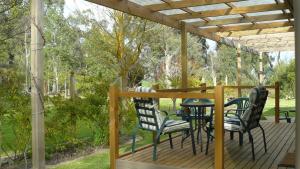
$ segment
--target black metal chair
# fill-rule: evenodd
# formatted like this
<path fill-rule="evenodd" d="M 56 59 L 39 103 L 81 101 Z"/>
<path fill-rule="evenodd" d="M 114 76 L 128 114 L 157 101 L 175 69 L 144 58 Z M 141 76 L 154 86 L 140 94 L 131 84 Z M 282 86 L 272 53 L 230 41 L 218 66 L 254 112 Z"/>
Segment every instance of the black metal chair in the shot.
<path fill-rule="evenodd" d="M 293 110 L 286 110 L 280 111 L 280 115 L 281 115 L 279 119 L 280 120 L 285 120 L 288 122 L 286 123 L 291 123 L 291 118 L 289 114 L 291 113 L 289 112 L 295 112 L 295 110 L 291 109 Z"/>
<path fill-rule="evenodd" d="M 251 133 L 251 130 L 256 128 L 259 127 L 262 131 L 265 152 L 267 152 L 267 148 L 264 129 L 262 127 L 259 122 L 260 122 L 261 116 L 268 96 L 268 92 L 265 87 L 261 86 L 259 86 L 252 89 L 249 96 L 249 104 L 247 108 L 245 110 L 241 109 L 239 113 L 237 113 L 233 116 L 229 117 L 228 114 L 225 113 L 224 123 L 224 127 L 225 131 L 234 132 L 238 132 L 239 134 L 239 141 L 241 146 L 243 143 L 243 134 L 247 132 L 249 136 L 249 140 L 252 146 L 252 159 L 255 160 L 254 145 L 253 137 Z M 210 134 L 213 130 L 213 115 L 211 115 L 211 120 L 208 124 L 207 126 L 208 134 L 207 149 L 208 150 L 209 141 L 211 137 L 211 134 Z M 206 152 L 207 155 L 207 151 Z"/>
<path fill-rule="evenodd" d="M 230 107 L 225 111 L 224 116 L 225 116 L 224 118 L 226 122 L 226 119 L 230 119 L 235 121 L 239 121 L 238 117 L 249 107 L 249 98 L 245 97 L 240 97 L 242 98 L 238 98 L 232 99 L 226 103 L 224 105 L 225 109 L 226 107 Z M 209 119 L 209 123 L 206 125 L 207 131 L 207 139 L 206 150 L 205 154 L 207 155 L 208 153 L 209 143 L 214 137 L 214 135 L 212 133 L 214 128 L 213 121 L 213 115 L 212 113 Z M 239 131 L 240 141 L 240 145 L 242 145 L 243 138 L 241 133 Z M 230 137 L 232 140 L 234 136 L 234 132 L 236 132 L 237 131 L 230 131 Z"/>
<path fill-rule="evenodd" d="M 138 120 L 138 124 L 136 129 L 134 129 L 133 135 L 132 152 L 135 153 L 135 141 L 136 137 L 137 129 L 140 129 L 148 131 L 156 132 L 156 138 L 154 139 L 153 150 L 153 160 L 157 160 L 157 145 L 159 142 L 161 134 L 168 134 L 169 136 L 170 146 L 173 150 L 172 135 L 170 134 L 177 132 L 189 132 L 191 136 L 192 145 L 194 156 L 196 153 L 194 138 L 194 133 L 190 118 L 189 122 L 184 120 L 170 120 L 167 111 L 164 117 L 158 109 L 157 101 L 152 98 L 134 98 L 133 100 L 134 102 Z M 155 90 L 148 88 L 142 87 L 138 87 L 135 92 L 155 92 Z"/>
<path fill-rule="evenodd" d="M 249 98 L 245 97 L 239 97 L 241 98 L 236 98 L 231 100 L 224 104 L 224 108 L 229 107 L 229 109 L 226 109 L 225 114 L 225 121 L 230 118 L 231 119 L 237 119 L 238 121 L 238 117 L 249 107 Z M 234 133 L 232 130 L 230 133 L 230 139 L 232 140 L 234 137 Z M 240 144 L 242 144 L 241 141 L 243 141 L 241 138 L 240 140 Z"/>

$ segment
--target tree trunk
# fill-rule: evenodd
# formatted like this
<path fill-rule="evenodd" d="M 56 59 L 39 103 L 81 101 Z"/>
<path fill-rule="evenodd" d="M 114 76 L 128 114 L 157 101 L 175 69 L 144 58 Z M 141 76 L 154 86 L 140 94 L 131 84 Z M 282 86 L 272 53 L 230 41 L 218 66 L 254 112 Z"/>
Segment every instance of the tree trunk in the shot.
<path fill-rule="evenodd" d="M 278 52 L 277 59 L 277 63 L 279 66 L 280 62 L 281 52 Z"/>
<path fill-rule="evenodd" d="M 70 97 L 73 102 L 76 96 L 75 78 L 75 74 L 74 71 L 71 71 L 70 74 Z M 76 132 L 76 123 L 77 119 L 76 116 L 76 112 L 71 112 L 71 117 L 70 115 L 71 121 L 72 131 L 71 131 L 73 136 L 75 136 Z"/>
<path fill-rule="evenodd" d="M 211 62 L 211 75 L 213 82 L 214 86 L 218 85 L 217 84 L 217 80 L 216 75 L 214 68 L 214 66 L 213 55 L 210 56 Z"/>
<path fill-rule="evenodd" d="M 74 71 L 71 71 L 70 74 L 70 95 L 71 99 L 74 99 L 76 95 L 76 89 L 75 84 L 76 86 L 75 82 L 76 84 L 75 80 L 75 76 Z"/>
<path fill-rule="evenodd" d="M 67 90 L 68 92 L 67 87 L 67 80 L 65 80 L 64 85 L 65 98 L 67 98 Z"/>
<path fill-rule="evenodd" d="M 59 93 L 59 82 L 58 71 L 58 67 L 56 62 L 55 61 L 56 65 L 54 66 L 54 70 L 55 84 L 54 82 L 55 87 L 55 91 L 53 92 L 58 93 Z"/>
<path fill-rule="evenodd" d="M 126 91 L 128 84 L 128 77 L 126 75 L 122 75 L 121 80 L 121 89 L 124 91 Z"/>
<path fill-rule="evenodd" d="M 29 57 L 30 55 L 27 42 L 27 34 L 26 29 L 27 31 L 27 25 L 25 28 L 24 40 L 25 56 L 25 87 L 27 92 L 29 89 L 29 79 L 28 81 L 29 77 L 28 79 L 29 75 Z"/>

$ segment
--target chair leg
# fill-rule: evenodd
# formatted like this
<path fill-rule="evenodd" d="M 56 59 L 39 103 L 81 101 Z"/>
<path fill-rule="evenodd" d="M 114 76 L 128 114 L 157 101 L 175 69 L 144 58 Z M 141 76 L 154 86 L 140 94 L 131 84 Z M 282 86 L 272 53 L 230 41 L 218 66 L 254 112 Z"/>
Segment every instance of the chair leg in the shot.
<path fill-rule="evenodd" d="M 171 133 L 168 134 L 169 136 L 170 148 L 173 149 L 173 146 L 172 137 Z"/>
<path fill-rule="evenodd" d="M 209 154 L 208 153 L 209 144 L 210 136 L 210 129 L 207 128 L 207 139 L 206 150 L 205 155 Z"/>
<path fill-rule="evenodd" d="M 234 138 L 234 132 L 230 131 L 230 140 L 233 140 Z"/>
<path fill-rule="evenodd" d="M 243 144 L 243 133 L 239 132 L 239 145 L 242 146 Z"/>
<path fill-rule="evenodd" d="M 264 130 L 260 124 L 259 125 L 259 126 L 262 131 L 264 144 L 265 154 L 267 152 L 267 148 L 266 141 L 265 134 Z"/>
<path fill-rule="evenodd" d="M 252 151 L 252 156 L 253 162 L 255 160 L 255 156 L 254 147 L 254 143 L 253 138 L 250 131 L 248 131 L 249 137 L 251 143 Z"/>
<path fill-rule="evenodd" d="M 193 154 L 196 155 L 196 149 L 195 145 L 194 134 L 193 128 L 194 127 L 190 126 L 190 131 L 192 144 Z"/>
<path fill-rule="evenodd" d="M 132 153 L 135 153 L 135 145 L 136 139 L 137 129 L 136 127 L 133 131 L 132 136 Z"/>
<path fill-rule="evenodd" d="M 161 133 L 157 132 L 157 136 L 155 140 L 154 141 L 153 155 L 153 161 L 156 161 L 157 159 L 157 145 L 160 139 L 160 134 Z"/>

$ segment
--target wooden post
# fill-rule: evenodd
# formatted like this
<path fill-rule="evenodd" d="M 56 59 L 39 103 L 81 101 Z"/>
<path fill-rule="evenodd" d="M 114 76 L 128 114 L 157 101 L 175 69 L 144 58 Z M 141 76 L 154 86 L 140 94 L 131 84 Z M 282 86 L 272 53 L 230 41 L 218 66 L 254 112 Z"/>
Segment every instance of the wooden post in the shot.
<path fill-rule="evenodd" d="M 296 158 L 296 167 L 294 168 L 300 168 L 300 87 L 299 89 L 300 83 L 300 57 L 299 59 L 300 53 L 300 9 L 300 1 L 298 0 L 294 0 L 293 3 L 294 11 L 291 12 L 294 13 L 295 21 L 295 45 L 295 56 L 296 72 L 295 70 L 296 76 L 296 120 L 296 142 L 295 140 L 296 146 L 296 150 L 295 148 L 296 155 L 295 160 Z"/>
<path fill-rule="evenodd" d="M 114 84 L 110 86 L 109 93 L 109 119 L 110 119 L 109 123 L 110 135 L 109 140 L 110 138 L 110 169 L 116 169 L 116 161 L 119 156 L 119 118 L 118 114 L 119 108 L 119 90 L 117 85 L 115 84 Z"/>
<path fill-rule="evenodd" d="M 32 169 L 45 169 L 45 150 L 44 129 L 44 114 L 43 91 L 43 59 L 42 50 L 44 42 L 42 38 L 42 31 L 43 1 L 41 0 L 32 0 L 31 3 L 31 87 L 31 94 L 32 116 Z"/>
<path fill-rule="evenodd" d="M 157 132 L 155 131 L 153 131 L 152 136 L 153 138 L 152 139 L 154 144 L 155 138 L 156 140 Z M 158 90 L 159 88 L 159 84 L 155 84 L 151 87 L 155 90 Z M 158 110 L 160 107 L 160 99 L 159 98 L 157 99 L 158 103 Z"/>
<path fill-rule="evenodd" d="M 280 109 L 280 84 L 279 82 L 275 82 L 275 122 L 278 123 L 279 123 Z"/>
<path fill-rule="evenodd" d="M 207 89 L 206 88 L 206 83 L 202 83 L 201 86 L 203 88 L 205 88 L 201 90 L 201 93 L 206 93 Z"/>
<path fill-rule="evenodd" d="M 237 83 L 238 89 L 237 87 L 238 93 L 238 97 L 241 97 L 241 87 L 240 89 L 241 83 L 241 53 L 240 44 L 238 44 L 237 51 Z"/>
<path fill-rule="evenodd" d="M 224 90 L 223 86 L 218 85 L 215 89 L 215 167 L 213 168 L 218 169 L 224 169 Z"/>
<path fill-rule="evenodd" d="M 186 26 L 185 22 L 182 22 L 181 25 L 181 65 L 182 81 L 181 88 L 185 88 L 184 89 L 188 87 L 187 70 L 187 33 Z"/>
<path fill-rule="evenodd" d="M 259 54 L 259 84 L 261 84 L 262 86 L 264 78 L 263 61 L 263 54 L 261 51 Z"/>

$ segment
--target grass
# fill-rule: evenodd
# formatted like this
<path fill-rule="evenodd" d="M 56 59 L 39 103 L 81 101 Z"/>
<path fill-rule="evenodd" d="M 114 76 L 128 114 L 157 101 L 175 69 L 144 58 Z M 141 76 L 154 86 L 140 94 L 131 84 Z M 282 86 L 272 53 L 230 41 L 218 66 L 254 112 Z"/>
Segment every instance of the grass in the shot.
<path fill-rule="evenodd" d="M 48 168 L 55 169 L 109 169 L 109 155 L 107 151 L 104 152 L 98 153 L 97 153 L 80 158 L 79 159 L 66 162 L 62 163 L 62 164 L 50 167 Z"/>
<path fill-rule="evenodd" d="M 103 151 L 105 152 L 97 153 L 96 153 L 80 158 L 66 162 L 53 166 L 52 166 L 48 168 L 55 169 L 109 169 L 109 155 L 108 151 Z M 152 135 L 143 133 L 142 135 L 144 135 L 143 139 L 136 144 L 137 148 L 151 143 L 152 141 Z M 125 144 L 127 145 L 122 145 L 120 148 L 120 153 L 122 153 L 127 152 L 131 150 L 131 145 L 129 144 Z"/>

